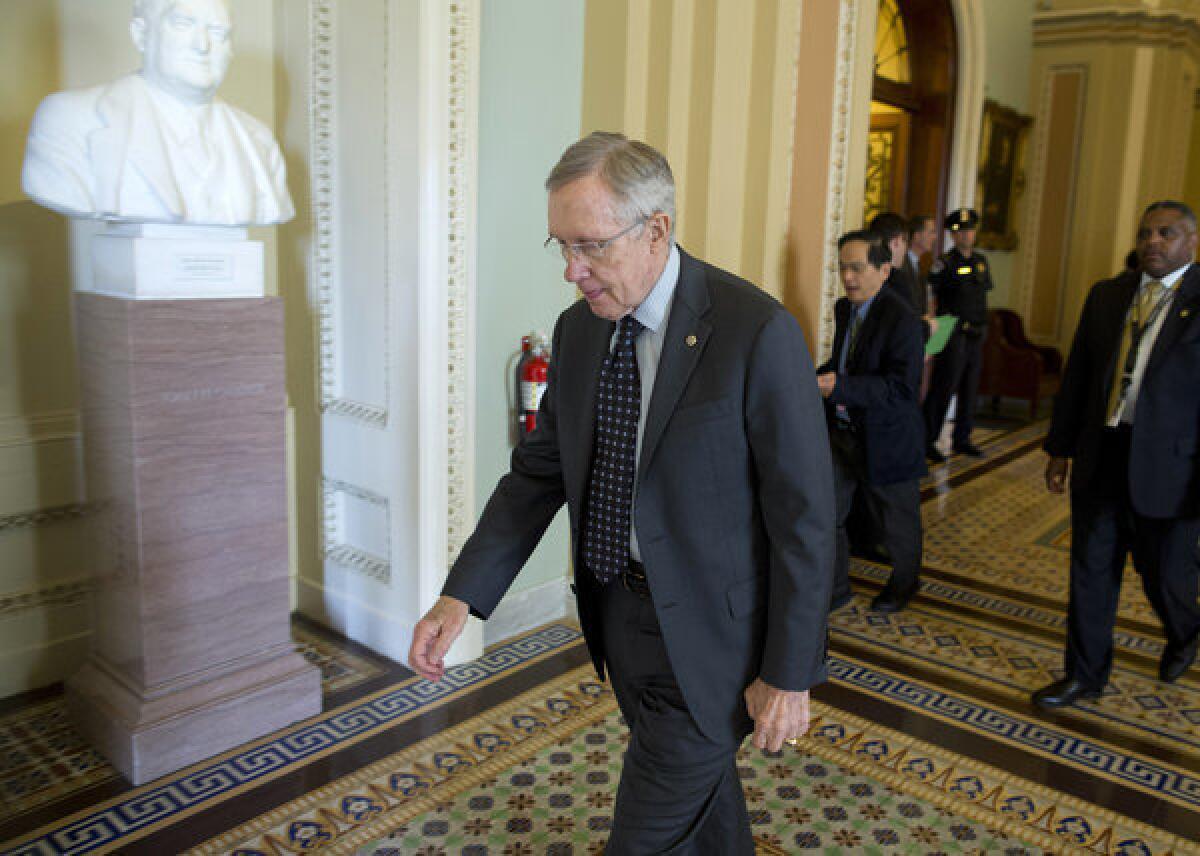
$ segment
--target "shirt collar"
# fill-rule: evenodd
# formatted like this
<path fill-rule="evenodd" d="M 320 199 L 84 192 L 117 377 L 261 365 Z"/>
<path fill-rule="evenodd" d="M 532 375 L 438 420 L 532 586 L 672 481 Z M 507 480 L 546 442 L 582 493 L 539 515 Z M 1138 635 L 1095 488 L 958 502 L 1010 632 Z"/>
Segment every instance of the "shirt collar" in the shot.
<path fill-rule="evenodd" d="M 1158 280 L 1162 283 L 1165 288 L 1169 290 L 1179 281 L 1186 272 L 1192 263 L 1189 262 Z M 1147 273 L 1143 272 L 1141 279 L 1140 286 L 1144 286 L 1148 283 L 1154 281 L 1156 278 Z"/>
<path fill-rule="evenodd" d="M 677 245 L 671 244 L 666 265 L 652 290 L 632 314 L 645 328 L 656 332 L 662 324 L 671 302 L 678 280 L 680 268 L 680 257 Z"/>
<path fill-rule="evenodd" d="M 853 303 L 852 305 L 860 321 L 864 320 L 874 300 L 879 295 L 876 295 L 871 298 L 856 306 Z"/>

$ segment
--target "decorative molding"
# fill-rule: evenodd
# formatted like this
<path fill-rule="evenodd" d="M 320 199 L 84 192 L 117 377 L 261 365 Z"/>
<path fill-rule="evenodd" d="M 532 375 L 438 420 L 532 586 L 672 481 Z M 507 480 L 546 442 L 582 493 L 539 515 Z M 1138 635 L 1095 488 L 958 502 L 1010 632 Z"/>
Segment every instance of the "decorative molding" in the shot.
<path fill-rule="evenodd" d="M 819 312 L 817 353 L 822 354 L 831 352 L 834 327 L 833 307 L 840 295 L 841 288 L 838 276 L 836 246 L 838 237 L 844 230 L 846 187 L 849 156 L 849 118 L 853 104 L 852 100 L 857 28 L 857 0 L 840 0 L 831 143 L 830 148 L 830 165 L 826 205 L 825 247 Z"/>
<path fill-rule="evenodd" d="M 954 13 L 957 41 L 957 74 L 955 104 L 955 117 L 946 203 L 948 211 L 963 207 L 974 207 L 976 200 L 979 155 L 985 93 L 986 59 L 987 42 L 980 0 L 953 0 L 952 7 Z"/>
<path fill-rule="evenodd" d="M 1200 12 L 1177 10 L 1118 8 L 1110 7 L 1091 9 L 1038 11 L 1033 15 L 1033 42 L 1035 47 L 1083 43 L 1130 44 L 1141 46 L 1179 48 L 1200 57 Z"/>
<path fill-rule="evenodd" d="M 77 440 L 80 434 L 79 413 L 73 410 L 49 411 L 21 416 L 0 418 L 0 448 L 7 447 L 36 445 L 44 443 Z"/>
<path fill-rule="evenodd" d="M 81 519 L 91 514 L 94 509 L 86 504 L 78 503 L 36 510 L 0 515 L 0 535 L 20 529 L 39 527 L 54 524 Z"/>
<path fill-rule="evenodd" d="M 309 0 L 311 50 L 309 84 L 310 114 L 310 147 L 313 247 L 312 269 L 316 287 L 318 338 L 318 400 L 322 408 L 335 397 L 336 384 L 333 372 L 335 331 L 333 319 L 335 234 L 335 181 L 337 160 L 336 135 L 336 103 L 334 92 L 336 48 L 334 26 L 333 0 Z"/>
<path fill-rule="evenodd" d="M 25 612 L 57 606 L 73 606 L 85 603 L 96 586 L 93 578 L 78 578 L 38 589 L 5 594 L 0 594 L 0 618 L 6 618 Z"/>
<path fill-rule="evenodd" d="M 387 426 L 387 411 L 376 406 L 353 401 L 345 398 L 332 398 L 322 402 L 321 409 L 325 414 L 341 416 L 381 429 Z"/>
<path fill-rule="evenodd" d="M 311 185 L 313 234 L 312 267 L 316 288 L 318 351 L 318 401 L 321 412 L 342 416 L 378 428 L 386 427 L 388 389 L 385 358 L 384 406 L 352 401 L 339 395 L 336 301 L 337 286 L 336 184 L 339 151 L 335 83 L 337 68 L 336 17 L 334 0 L 309 0 L 311 52 L 309 90 Z M 386 348 L 390 338 L 386 309 L 387 281 L 385 276 L 384 342 Z M 384 109 L 389 105 L 385 90 Z M 385 239 L 388 226 L 385 221 Z"/>
<path fill-rule="evenodd" d="M 386 497 L 362 487 L 342 480 L 323 478 L 322 483 L 322 532 L 321 553 L 325 560 L 364 575 L 386 585 L 391 579 L 390 506 Z M 380 556 L 345 542 L 343 515 L 338 508 L 338 494 L 345 495 L 381 508 L 389 521 L 385 556 Z"/>
<path fill-rule="evenodd" d="M 456 0 L 449 5 L 448 48 L 448 163 L 447 226 L 448 258 L 447 283 L 447 437 L 447 562 L 453 562 L 472 528 L 471 429 L 470 400 L 473 395 L 470 367 L 472 363 L 474 271 L 473 266 L 475 217 L 473 188 L 476 169 L 475 132 L 477 120 L 478 2 Z"/>

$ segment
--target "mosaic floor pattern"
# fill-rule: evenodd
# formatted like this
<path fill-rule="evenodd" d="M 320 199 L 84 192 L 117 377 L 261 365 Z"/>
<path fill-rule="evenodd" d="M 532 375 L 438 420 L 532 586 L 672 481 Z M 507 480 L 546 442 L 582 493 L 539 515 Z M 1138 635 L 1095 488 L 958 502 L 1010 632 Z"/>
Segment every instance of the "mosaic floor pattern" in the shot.
<path fill-rule="evenodd" d="M 869 611 L 867 597 L 858 594 L 853 602 L 831 616 L 831 626 L 841 639 L 856 641 L 868 649 L 892 653 L 897 659 L 923 667 L 927 672 L 965 680 L 1023 704 L 1034 690 L 1062 676 L 1062 641 L 1047 642 L 980 620 L 965 618 L 958 612 L 925 606 L 920 600 L 899 614 L 883 615 Z M 1200 682 L 1190 675 L 1170 686 L 1158 681 L 1154 665 L 1128 666 L 1118 662 L 1101 699 L 1083 702 L 1063 715 L 1105 722 L 1106 726 L 1127 736 L 1192 754 L 1200 767 Z"/>
<path fill-rule="evenodd" d="M 60 696 L 0 718 L 0 817 L 11 817 L 95 785 L 119 779 L 117 771 L 81 738 L 71 723 Z M 385 673 L 384 661 L 350 652 L 334 638 L 296 622 L 291 630 L 298 652 L 321 669 L 323 691 L 326 695 L 353 687 Z"/>
<path fill-rule="evenodd" d="M 949 573 L 963 580 L 999 586 L 1014 593 L 1039 596 L 1060 604 L 1066 604 L 1068 584 L 1067 563 L 1069 508 L 1066 496 L 1049 494 L 1043 484 L 1044 454 L 1033 450 L 923 503 L 924 564 L 932 569 Z M 1143 593 L 1139 579 L 1130 566 L 1121 592 L 1120 617 L 1156 628 L 1157 620 Z"/>
<path fill-rule="evenodd" d="M 426 741 L 409 748 L 189 851 L 193 856 L 322 853 L 403 854 L 585 854 L 602 852 L 626 735 L 610 693 L 585 666 Z M 1172 836 L 829 707 L 816 704 L 811 736 L 798 747 L 774 754 L 744 748 L 739 765 L 760 852 L 887 853 L 1016 853 L 1069 852 L 1166 854 L 1187 846 Z"/>

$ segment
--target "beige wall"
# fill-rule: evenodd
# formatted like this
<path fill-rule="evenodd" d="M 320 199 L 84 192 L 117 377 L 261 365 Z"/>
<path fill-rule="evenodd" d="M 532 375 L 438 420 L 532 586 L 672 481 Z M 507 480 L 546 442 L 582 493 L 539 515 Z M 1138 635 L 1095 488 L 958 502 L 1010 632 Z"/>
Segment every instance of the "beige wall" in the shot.
<path fill-rule="evenodd" d="M 1032 21 L 1036 0 L 983 0 L 986 69 L 984 84 L 985 96 L 1022 114 L 1031 115 L 1029 78 L 1033 48 Z M 1012 294 L 1019 290 L 1016 280 L 1021 269 L 1014 265 L 1016 253 L 991 250 L 987 252 L 995 289 L 989 296 L 989 304 L 998 307 L 1012 307 Z M 1015 201 L 1016 229 L 1019 241 L 1026 239 L 1020 216 L 1027 200 L 1022 198 Z"/>
<path fill-rule="evenodd" d="M 1193 15 L 1151 14 L 1144 3 L 1126 3 L 1123 11 L 1062 9 L 1056 1 L 1055 10 L 1035 15 L 1035 46 L 1031 79 L 1031 99 L 1038 109 L 1031 152 L 1029 227 L 1015 263 L 1021 267 L 1020 292 L 1014 295 L 1014 305 L 1025 314 L 1036 307 L 1040 328 L 1030 332 L 1034 338 L 1067 347 L 1090 285 L 1120 270 L 1142 210 L 1152 200 L 1183 195 L 1200 48 L 1200 26 Z M 1065 219 L 1051 210 L 1060 199 L 1046 194 L 1054 159 L 1048 148 L 1048 134 L 1062 125 L 1051 111 L 1058 105 L 1075 109 L 1053 95 L 1062 90 L 1062 75 L 1080 76 L 1081 123 L 1073 160 L 1072 192 Z M 1062 254 L 1061 264 L 1051 264 L 1045 253 Z"/>
<path fill-rule="evenodd" d="M 582 130 L 618 130 L 651 143 L 666 154 L 677 177 L 678 240 L 686 250 L 750 279 L 778 297 L 783 294 L 786 266 L 785 257 L 796 45 L 802 3 L 792 0 L 590 0 L 586 7 Z"/>
<path fill-rule="evenodd" d="M 71 320 L 72 261 L 86 251 L 82 228 L 25 200 L 18 182 L 29 120 L 42 97 L 58 89 L 95 85 L 137 68 L 139 59 L 128 37 L 129 0 L 0 0 L 0 52 L 9 73 L 0 78 L 0 697 L 55 681 L 72 671 L 86 649 L 90 623 L 87 591 L 91 574 L 79 477 L 79 439 L 76 409 L 77 382 Z M 235 58 L 221 96 L 273 126 L 276 114 L 273 0 L 243 0 L 236 4 Z M 251 236 L 267 241 L 267 290 L 276 293 L 276 259 L 273 230 L 254 229 Z"/>
<path fill-rule="evenodd" d="M 1197 105 L 1192 114 L 1192 129 L 1188 151 L 1183 200 L 1194 210 L 1200 210 L 1200 98 L 1197 98 Z"/>

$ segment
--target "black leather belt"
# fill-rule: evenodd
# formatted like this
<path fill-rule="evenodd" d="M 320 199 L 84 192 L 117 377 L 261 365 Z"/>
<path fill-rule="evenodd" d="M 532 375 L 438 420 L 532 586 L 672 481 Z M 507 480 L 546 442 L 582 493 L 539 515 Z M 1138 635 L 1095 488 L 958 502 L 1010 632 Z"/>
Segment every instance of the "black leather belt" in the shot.
<path fill-rule="evenodd" d="M 649 598 L 651 595 L 644 567 L 640 562 L 630 559 L 628 567 L 620 576 L 622 584 L 628 591 L 640 597 Z"/>

